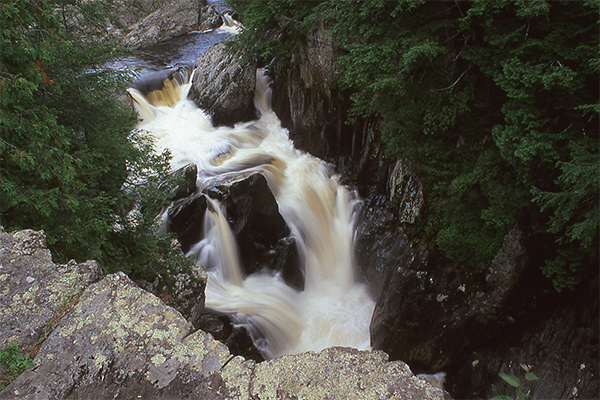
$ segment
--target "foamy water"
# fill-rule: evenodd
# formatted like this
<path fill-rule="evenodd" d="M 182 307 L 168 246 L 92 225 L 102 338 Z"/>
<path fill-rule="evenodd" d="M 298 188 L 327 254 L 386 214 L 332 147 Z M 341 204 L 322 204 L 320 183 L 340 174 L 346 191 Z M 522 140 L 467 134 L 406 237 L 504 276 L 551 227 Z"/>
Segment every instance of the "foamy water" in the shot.
<path fill-rule="evenodd" d="M 268 271 L 245 276 L 235 240 L 221 206 L 216 200 L 210 199 L 204 222 L 205 237 L 191 249 L 188 255 L 207 268 L 209 278 L 206 291 L 206 306 L 232 315 L 236 321 L 247 326 L 258 347 L 266 358 L 312 350 L 317 351 L 330 346 L 347 346 L 369 350 L 369 324 L 374 305 L 364 285 L 356 281 L 353 251 L 356 217 L 360 202 L 357 195 L 340 184 L 332 168 L 321 160 L 296 149 L 270 106 L 270 93 L 265 75 L 260 69 L 257 73 L 256 105 L 261 117 L 256 121 L 239 124 L 234 127 L 213 127 L 207 115 L 186 98 L 190 85 L 164 85 L 172 93 L 161 96 L 176 100 L 162 103 L 155 100 L 154 105 L 134 89 L 130 90 L 142 120 L 138 126 L 156 138 L 157 152 L 168 148 L 173 155 L 172 166 L 175 170 L 193 162 L 198 166 L 198 186 L 202 189 L 223 178 L 257 172 L 264 175 L 297 244 L 305 277 L 304 291 L 299 292 L 287 285 L 278 275 Z"/>

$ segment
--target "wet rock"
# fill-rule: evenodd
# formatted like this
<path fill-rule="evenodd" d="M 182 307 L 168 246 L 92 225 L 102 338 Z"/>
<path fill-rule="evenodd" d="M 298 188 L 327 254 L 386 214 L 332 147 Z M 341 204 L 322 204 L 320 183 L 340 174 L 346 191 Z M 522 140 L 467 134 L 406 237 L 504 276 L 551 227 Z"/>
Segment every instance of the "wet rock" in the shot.
<path fill-rule="evenodd" d="M 288 283 L 299 289 L 303 288 L 303 276 L 300 270 L 299 257 L 295 242 L 285 221 L 279 212 L 278 205 L 264 177 L 260 174 L 252 174 L 221 183 L 204 189 L 204 193 L 197 193 L 190 197 L 176 201 L 169 213 L 169 231 L 176 232 L 185 254 L 204 237 L 203 222 L 207 206 L 206 194 L 218 200 L 224 205 L 229 223 L 235 235 L 245 273 L 250 274 L 266 269 L 279 272 Z"/>
<path fill-rule="evenodd" d="M 221 312 L 206 308 L 202 313 L 201 317 L 198 323 L 197 328 L 211 334 L 214 338 L 227 345 L 232 354 L 239 355 L 249 360 L 260 362 L 264 361 L 264 357 L 258 348 L 255 346 L 251 336 L 245 327 L 234 323 L 231 316 Z"/>
<path fill-rule="evenodd" d="M 196 183 L 198 170 L 197 165 L 193 164 L 189 164 L 172 173 L 177 178 L 183 177 L 183 182 L 178 186 L 173 194 L 173 200 L 177 200 L 188 197 L 192 195 L 196 192 L 198 188 Z"/>
<path fill-rule="evenodd" d="M 23 349 L 37 343 L 51 319 L 57 315 L 66 302 L 80 294 L 89 285 L 101 279 L 102 274 L 98 265 L 94 260 L 78 264 L 74 261 L 59 265 L 52 262 L 51 254 L 47 248 L 43 231 L 26 230 L 9 233 L 0 230 L 0 311 L 0 343 L 5 344 L 15 342 Z"/>
<path fill-rule="evenodd" d="M 217 126 L 224 125 L 232 125 L 236 123 L 256 119 L 257 115 L 254 103 L 254 97 L 256 77 L 256 67 L 250 63 L 241 64 L 240 56 L 229 53 L 225 48 L 225 43 L 219 43 L 211 47 L 196 63 L 196 70 L 189 96 L 197 105 L 211 116 L 213 125 Z"/>
<path fill-rule="evenodd" d="M 199 242 L 203 236 L 203 225 L 204 217 L 207 207 L 207 201 L 205 195 L 201 193 L 197 193 L 192 196 L 175 201 L 169 212 L 168 219 L 168 230 L 171 232 L 176 232 L 178 240 L 181 244 L 183 253 L 187 253 L 193 245 Z"/>
<path fill-rule="evenodd" d="M 389 198 L 385 195 L 372 195 L 364 199 L 363 205 L 360 211 L 356 234 L 357 239 L 356 244 L 357 262 L 373 296 L 376 297 L 378 294 L 388 267 L 387 260 L 390 255 L 390 251 L 397 239 L 397 221 L 394 214 L 389 206 Z"/>
<path fill-rule="evenodd" d="M 208 5 L 206 0 L 199 0 L 200 8 L 198 19 L 198 25 L 197 30 L 202 32 L 208 30 L 216 29 L 223 25 L 223 19 L 217 10 L 210 5 Z"/>
<path fill-rule="evenodd" d="M 266 269 L 281 272 L 286 282 L 299 289 L 303 287 L 303 277 L 299 264 L 299 257 L 295 241 L 290 235 L 290 230 L 279 211 L 278 205 L 263 175 L 257 173 L 227 182 L 211 189 L 213 194 L 224 204 L 229 222 L 234 232 L 246 274 L 250 274 Z"/>
<path fill-rule="evenodd" d="M 224 201 L 228 217 L 236 236 L 241 256 L 247 273 L 257 272 L 265 267 L 270 269 L 276 265 L 282 266 L 286 264 L 285 260 L 276 260 L 275 255 L 278 244 L 283 251 L 290 247 L 279 241 L 289 236 L 290 231 L 279 211 L 278 205 L 268 186 L 266 179 L 260 174 L 254 174 L 244 179 L 230 184 L 223 185 L 219 188 L 225 196 Z"/>
<path fill-rule="evenodd" d="M 148 15 L 140 21 L 133 24 L 126 29 L 126 34 L 122 42 L 125 47 L 137 49 L 142 47 L 149 46 L 174 37 L 180 36 L 186 33 L 197 30 L 203 30 L 216 28 L 222 24 L 221 18 L 216 11 L 206 4 L 206 1 L 188 0 L 173 0 Z"/>

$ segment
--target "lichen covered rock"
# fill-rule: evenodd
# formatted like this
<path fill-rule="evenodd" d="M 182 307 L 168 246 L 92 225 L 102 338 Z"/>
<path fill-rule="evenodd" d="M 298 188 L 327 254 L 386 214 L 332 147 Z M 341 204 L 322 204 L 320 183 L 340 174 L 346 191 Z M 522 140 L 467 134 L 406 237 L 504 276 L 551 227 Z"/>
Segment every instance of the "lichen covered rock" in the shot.
<path fill-rule="evenodd" d="M 42 231 L 25 230 L 7 233 L 0 229 L 0 345 L 15 342 L 23 349 L 37 343 L 49 322 L 69 299 L 81 293 L 85 287 L 101 279 L 102 274 L 96 262 L 90 261 L 79 264 L 73 261 L 62 265 L 53 264 L 50 252 L 47 248 L 45 236 Z"/>
<path fill-rule="evenodd" d="M 311 352 L 279 358 L 260 364 L 231 354 L 226 346 L 201 330 L 194 331 L 193 326 L 177 311 L 152 294 L 141 289 L 123 273 L 115 273 L 87 287 L 76 306 L 66 315 L 45 341 L 34 360 L 34 367 L 24 372 L 2 392 L 2 399 L 185 399 L 319 399 L 449 399 L 446 393 L 414 375 L 403 362 L 389 362 L 385 353 L 342 348 L 330 348 L 318 353 Z M 2 262 L 25 265 L 26 259 L 40 257 L 46 268 L 63 267 L 52 264 L 44 245 L 43 235 L 31 230 L 10 235 L 2 233 Z M 45 276 L 35 275 L 41 286 Z M 36 306 L 32 302 L 23 307 Z"/>
<path fill-rule="evenodd" d="M 116 273 L 89 287 L 84 293 L 80 302 L 62 321 L 60 325 L 45 342 L 34 360 L 35 367 L 25 372 L 2 393 L 7 398 L 114 398 L 121 392 L 130 394 L 127 398 L 136 397 L 139 388 L 147 388 L 152 393 L 167 393 L 191 376 L 195 377 L 197 385 L 209 387 L 211 375 L 219 371 L 230 355 L 226 347 L 201 331 L 192 335 L 192 326 L 174 309 L 165 305 L 159 298 L 141 289 L 122 273 Z"/>

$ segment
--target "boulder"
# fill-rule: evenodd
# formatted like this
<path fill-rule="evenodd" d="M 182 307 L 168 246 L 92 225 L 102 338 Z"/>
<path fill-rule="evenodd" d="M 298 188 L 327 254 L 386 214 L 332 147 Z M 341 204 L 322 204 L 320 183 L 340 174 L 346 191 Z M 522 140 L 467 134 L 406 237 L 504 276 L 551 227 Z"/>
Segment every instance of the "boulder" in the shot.
<path fill-rule="evenodd" d="M 385 353 L 342 348 L 330 348 L 318 353 L 311 352 L 283 357 L 260 363 L 232 355 L 226 346 L 201 330 L 194 331 L 193 326 L 178 312 L 150 293 L 141 289 L 121 272 L 109 275 L 86 288 L 78 302 L 62 319 L 55 329 L 45 340 L 33 361 L 34 367 L 25 371 L 2 391 L 2 399 L 126 399 L 133 398 L 156 399 L 190 398 L 215 399 L 341 399 L 449 399 L 447 393 L 414 375 L 404 362 L 389 362 Z M 2 251 L 26 258 L 44 257 L 41 237 L 30 240 L 12 240 Z M 13 296 L 24 297 L 30 290 L 22 287 Z M 36 311 L 35 304 L 27 303 L 23 307 L 31 307 L 30 312 Z M 5 338 L 7 327 L 3 325 L 0 330 Z M 38 275 L 40 286 L 46 276 Z M 5 259 L 8 263 L 17 256 Z"/>
<path fill-rule="evenodd" d="M 222 23 L 222 19 L 214 9 L 206 4 L 206 1 L 190 0 L 173 0 L 151 13 L 141 20 L 129 26 L 123 39 L 122 43 L 124 47 L 135 49 L 152 45 L 193 31 L 200 30 L 213 29 L 219 27 Z"/>
<path fill-rule="evenodd" d="M 242 179 L 221 185 L 217 189 L 224 197 L 220 200 L 225 204 L 227 215 L 234 231 L 246 273 L 250 274 L 266 268 L 280 272 L 286 278 L 297 287 L 303 287 L 302 273 L 299 268 L 299 258 L 294 239 L 290 235 L 290 230 L 280 213 L 278 205 L 263 175 L 256 173 Z"/>
<path fill-rule="evenodd" d="M 211 116 L 213 125 L 217 126 L 224 125 L 232 125 L 236 123 L 257 119 L 256 109 L 254 105 L 254 95 L 256 83 L 256 67 L 251 63 L 241 64 L 241 57 L 227 52 L 225 43 L 220 43 L 212 46 L 196 63 L 196 70 L 189 96 L 197 105 Z"/>
<path fill-rule="evenodd" d="M 198 169 L 196 164 L 189 164 L 173 172 L 173 176 L 176 178 L 183 178 L 183 182 L 177 187 L 173 193 L 173 200 L 177 200 L 188 197 L 194 194 L 197 190 L 197 179 Z"/>
<path fill-rule="evenodd" d="M 203 193 L 198 192 L 188 197 L 174 201 L 168 215 L 168 231 L 177 233 L 178 240 L 181 244 L 183 253 L 187 253 L 193 245 L 197 243 L 202 239 L 203 235 L 204 215 L 207 208 L 207 200 Z"/>
<path fill-rule="evenodd" d="M 80 295 L 87 286 L 101 279 L 102 274 L 98 265 L 94 260 L 78 264 L 74 261 L 59 265 L 53 263 L 50 252 L 46 246 L 46 240 L 43 231 L 24 230 L 8 233 L 0 228 L 0 327 L 0 344 L 16 343 L 22 348 L 27 348 L 37 343 L 47 332 L 53 320 L 70 300 Z"/>
<path fill-rule="evenodd" d="M 300 290 L 303 286 L 303 277 L 299 264 L 299 257 L 294 238 L 290 236 L 290 231 L 281 215 L 276 201 L 263 175 L 256 173 L 248 176 L 241 176 L 206 188 L 188 198 L 176 201 L 169 214 L 169 231 L 176 232 L 185 254 L 203 237 L 203 221 L 207 206 L 206 195 L 218 200 L 224 205 L 229 222 L 235 236 L 246 275 L 265 269 L 281 272 L 284 280 Z"/>
<path fill-rule="evenodd" d="M 2 392 L 5 399 L 37 398 L 52 399 L 93 399 L 136 398 L 141 394 L 145 399 L 160 398 L 185 398 L 195 392 L 200 398 L 216 399 L 219 386 L 218 374 L 230 356 L 227 347 L 201 331 L 193 334 L 191 325 L 174 309 L 165 305 L 159 298 L 141 289 L 122 273 L 116 273 L 89 287 L 84 293 L 78 305 L 64 318 L 59 326 L 46 340 L 34 360 L 34 367 L 21 375 Z"/>

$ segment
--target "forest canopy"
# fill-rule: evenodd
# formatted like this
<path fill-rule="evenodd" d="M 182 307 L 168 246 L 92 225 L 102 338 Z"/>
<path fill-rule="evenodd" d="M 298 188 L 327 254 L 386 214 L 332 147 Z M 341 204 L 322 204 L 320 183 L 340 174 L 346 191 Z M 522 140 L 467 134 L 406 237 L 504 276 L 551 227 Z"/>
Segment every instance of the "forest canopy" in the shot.
<path fill-rule="evenodd" d="M 286 0 L 251 1 L 236 0 L 231 1 L 241 16 L 244 29 L 235 45 L 253 58 L 284 63 L 309 32 L 322 22 L 344 54 L 336 60 L 339 74 L 332 85 L 353 99 L 348 118 L 350 124 L 359 118 L 376 117 L 380 120 L 381 134 L 389 157 L 410 159 L 424 178 L 427 195 L 425 218 L 428 227 L 420 234 L 432 242 L 448 257 L 476 270 L 490 261 L 499 248 L 506 233 L 516 225 L 525 231 L 530 248 L 542 257 L 541 269 L 559 291 L 574 286 L 598 266 L 600 161 L 599 154 L 599 1 L 472 1 L 374 0 L 354 1 L 332 0 L 301 2 Z"/>

